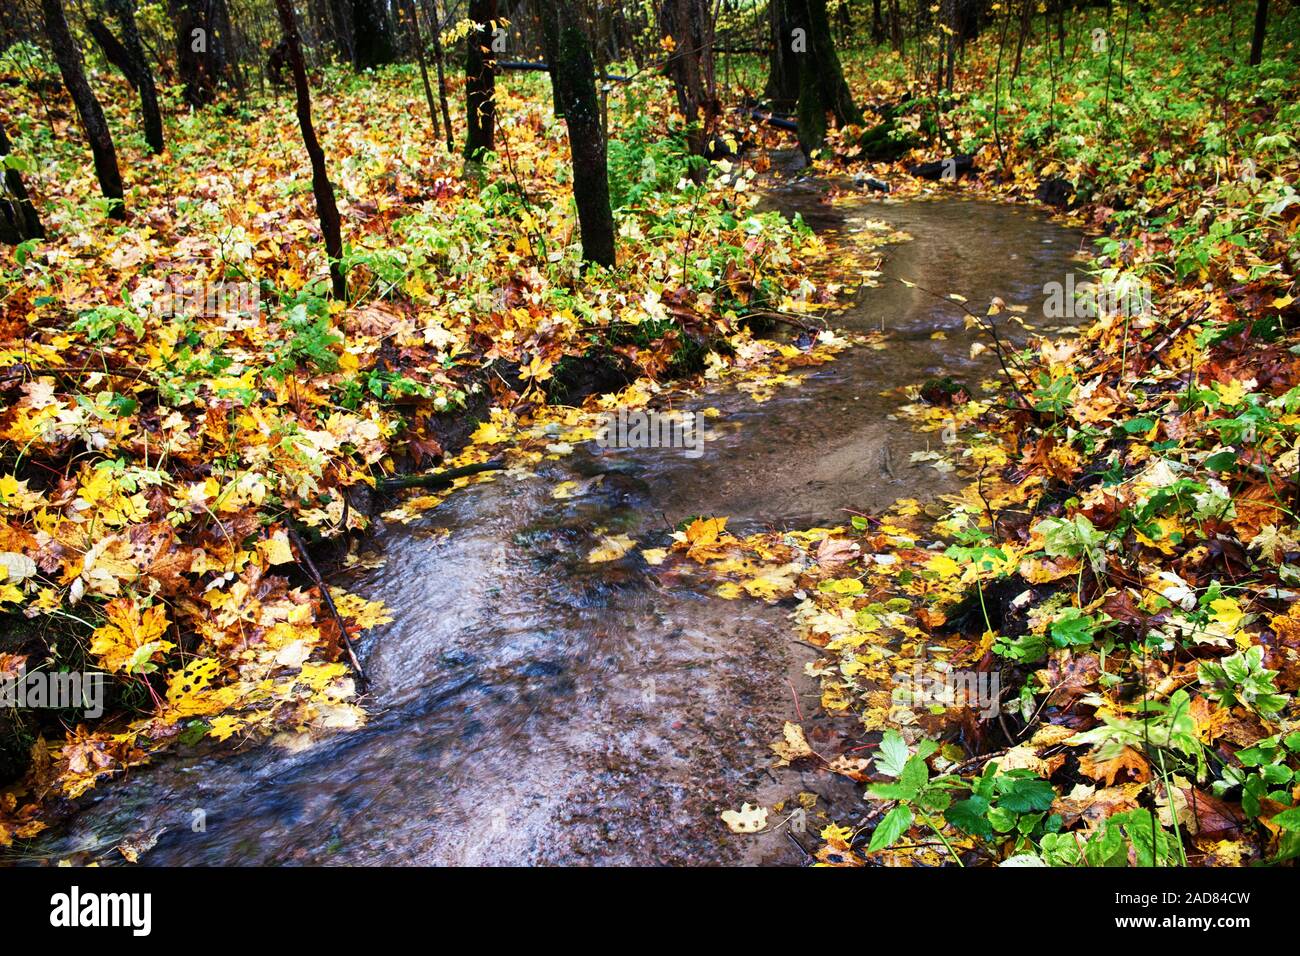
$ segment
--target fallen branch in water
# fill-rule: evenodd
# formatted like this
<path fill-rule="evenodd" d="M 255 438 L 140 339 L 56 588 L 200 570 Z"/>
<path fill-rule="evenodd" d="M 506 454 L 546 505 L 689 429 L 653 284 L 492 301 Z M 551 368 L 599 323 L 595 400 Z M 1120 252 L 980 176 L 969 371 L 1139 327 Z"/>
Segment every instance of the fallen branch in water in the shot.
<path fill-rule="evenodd" d="M 496 458 L 485 462 L 467 465 L 432 474 L 402 476 L 378 481 L 376 485 L 377 490 L 387 492 L 412 488 L 434 489 L 448 486 L 458 479 L 489 471 L 501 470 L 506 467 L 504 459 Z"/>
<path fill-rule="evenodd" d="M 327 607 L 339 628 L 343 642 L 354 670 L 360 680 L 364 682 L 366 678 L 347 631 L 345 623 L 334 602 L 328 587 L 310 558 L 306 545 L 291 525 L 286 524 L 289 537 L 300 556 L 301 563 L 305 568 L 320 592 Z"/>

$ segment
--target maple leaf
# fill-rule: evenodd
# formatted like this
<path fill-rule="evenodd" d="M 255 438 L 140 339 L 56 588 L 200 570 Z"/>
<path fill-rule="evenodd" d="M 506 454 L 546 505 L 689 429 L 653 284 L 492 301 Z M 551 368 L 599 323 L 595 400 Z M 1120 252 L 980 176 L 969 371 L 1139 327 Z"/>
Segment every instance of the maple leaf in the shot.
<path fill-rule="evenodd" d="M 756 833 L 762 830 L 766 825 L 768 811 L 760 805 L 754 807 L 747 803 L 743 803 L 740 811 L 726 810 L 721 813 L 721 819 L 733 833 L 743 834 Z"/>
<path fill-rule="evenodd" d="M 1082 755 L 1079 761 L 1080 771 L 1096 780 L 1105 780 L 1107 786 L 1113 786 L 1115 777 L 1121 773 L 1128 772 L 1132 774 L 1132 779 L 1137 782 L 1144 782 L 1150 779 L 1150 765 L 1144 756 L 1130 747 L 1124 747 L 1115 757 L 1105 760 L 1098 760 L 1089 755 Z"/>
<path fill-rule="evenodd" d="M 156 661 L 176 646 L 163 638 L 169 624 L 165 609 L 160 605 L 142 608 L 135 598 L 119 598 L 112 601 L 105 607 L 106 623 L 92 634 L 90 651 L 99 658 L 100 665 L 109 672 L 123 672 L 129 674 L 144 674 L 156 671 Z"/>
<path fill-rule="evenodd" d="M 613 561 L 622 557 L 637 543 L 627 535 L 603 536 L 597 545 L 590 550 L 587 556 L 587 561 L 591 563 L 603 563 Z"/>
<path fill-rule="evenodd" d="M 223 705 L 205 693 L 220 669 L 220 664 L 215 658 L 201 658 L 190 662 L 183 668 L 169 676 L 167 699 L 173 713 L 178 717 L 183 717 L 212 714 Z"/>
<path fill-rule="evenodd" d="M 779 758 L 776 766 L 784 766 L 800 758 L 814 756 L 814 753 L 807 741 L 802 728 L 799 724 L 788 721 L 784 723 L 783 734 L 783 739 L 770 745 Z"/>

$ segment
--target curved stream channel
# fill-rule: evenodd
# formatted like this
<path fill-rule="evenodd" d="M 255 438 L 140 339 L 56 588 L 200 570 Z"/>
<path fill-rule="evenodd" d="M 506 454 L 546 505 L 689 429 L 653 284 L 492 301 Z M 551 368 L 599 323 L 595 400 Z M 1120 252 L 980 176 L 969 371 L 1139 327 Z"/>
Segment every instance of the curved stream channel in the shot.
<path fill-rule="evenodd" d="M 387 604 L 396 621 L 370 632 L 363 647 L 372 720 L 364 728 L 293 751 L 270 744 L 222 756 L 175 753 L 94 792 L 93 802 L 38 850 L 51 858 L 107 850 L 124 839 L 157 835 L 157 845 L 141 859 L 152 864 L 622 864 L 799 863 L 807 859 L 782 828 L 750 837 L 729 834 L 717 813 L 747 801 L 768 805 L 807 789 L 851 807 L 862 805 L 824 774 L 769 769 L 782 722 L 815 712 L 818 690 L 802 670 L 816 651 L 791 640 L 786 608 L 713 596 L 706 585 L 654 573 L 634 549 L 617 562 L 587 564 L 599 528 L 629 534 L 645 547 L 661 547 L 671 526 L 691 515 L 728 515 L 732 531 L 845 522 L 842 508 L 879 509 L 900 497 L 932 498 L 962 483 L 908 457 L 936 440 L 890 418 L 899 401 L 884 390 L 945 374 L 973 384 L 997 374 L 990 352 L 972 361 L 961 309 L 919 290 L 887 282 L 862 292 L 837 325 L 891 331 L 888 349 L 852 348 L 761 405 L 734 389 L 719 388 L 692 403 L 721 410 L 700 459 L 670 449 L 605 452 L 588 445 L 524 481 L 505 476 L 458 493 L 408 526 L 378 524 L 366 548 L 387 560 L 381 568 L 336 574 L 332 581 Z M 863 198 L 831 207 L 808 185 L 774 193 L 774 204 L 821 229 L 851 231 L 868 219 L 884 220 L 915 240 L 885 248 L 883 271 L 940 293 L 959 292 L 980 313 L 995 294 L 1040 316 L 1044 282 L 1063 281 L 1082 242 L 1081 236 L 1022 208 L 953 200 L 901 203 Z M 555 484 L 604 474 L 573 500 L 552 500 Z M 207 828 L 194 833 L 192 812 L 202 808 Z"/>

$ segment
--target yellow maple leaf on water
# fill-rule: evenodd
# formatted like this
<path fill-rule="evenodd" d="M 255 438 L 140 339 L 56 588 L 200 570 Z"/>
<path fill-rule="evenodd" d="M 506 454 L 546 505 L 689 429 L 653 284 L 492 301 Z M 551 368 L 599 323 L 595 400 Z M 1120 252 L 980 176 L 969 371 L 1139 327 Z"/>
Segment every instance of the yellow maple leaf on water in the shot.
<path fill-rule="evenodd" d="M 579 487 L 579 483 L 575 481 L 570 480 L 561 482 L 552 489 L 551 494 L 552 499 L 563 500 L 574 497 L 576 489 Z"/>
<path fill-rule="evenodd" d="M 777 766 L 784 766 L 797 759 L 815 755 L 807 741 L 804 731 L 800 725 L 790 721 L 786 721 L 783 730 L 783 739 L 770 744 L 772 750 L 778 757 Z"/>
<path fill-rule="evenodd" d="M 107 671 L 134 674 L 149 673 L 156 669 L 155 661 L 174 647 L 174 643 L 161 639 L 169 624 L 164 607 L 158 605 L 141 609 L 137 601 L 130 598 L 119 598 L 109 602 L 105 609 L 107 622 L 92 634 L 91 652 L 97 656 L 102 667 Z"/>
<path fill-rule="evenodd" d="M 698 518 L 691 523 L 684 532 L 675 533 L 674 538 L 688 545 L 687 553 L 693 559 L 702 563 L 708 560 L 724 556 L 727 548 L 733 541 L 730 535 L 725 534 L 726 517 Z"/>
<path fill-rule="evenodd" d="M 209 735 L 220 741 L 225 741 L 247 725 L 248 721 L 240 717 L 229 715 L 222 715 L 215 718 L 210 722 Z"/>
<path fill-rule="evenodd" d="M 722 812 L 720 817 L 733 833 L 755 833 L 760 831 L 766 826 L 767 816 L 767 810 L 761 806 L 752 806 L 747 803 L 743 803 L 740 811 L 728 810 Z"/>
<path fill-rule="evenodd" d="M 587 557 L 589 563 L 601 563 L 616 560 L 628 552 L 636 543 L 627 535 L 603 536 L 599 543 L 591 549 Z"/>

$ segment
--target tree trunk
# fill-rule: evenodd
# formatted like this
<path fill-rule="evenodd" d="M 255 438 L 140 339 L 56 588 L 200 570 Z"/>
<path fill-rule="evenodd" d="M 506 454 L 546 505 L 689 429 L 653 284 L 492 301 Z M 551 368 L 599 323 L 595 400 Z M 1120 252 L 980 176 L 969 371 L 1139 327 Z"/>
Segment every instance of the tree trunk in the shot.
<path fill-rule="evenodd" d="M 0 166 L 4 167 L 3 192 L 0 196 L 0 243 L 15 245 L 30 239 L 44 238 L 45 231 L 27 193 L 18 170 L 3 162 L 12 150 L 4 128 L 0 124 Z"/>
<path fill-rule="evenodd" d="M 358 71 L 392 63 L 395 59 L 395 51 L 382 0 L 352 0 L 352 15 L 354 58 L 354 66 Z"/>
<path fill-rule="evenodd" d="M 432 27 L 435 60 L 438 79 L 440 108 L 443 116 L 446 139 L 446 147 L 449 154 L 454 152 L 454 137 L 448 102 L 447 88 L 445 76 L 445 58 L 442 40 L 442 29 L 438 7 L 436 0 L 430 0 L 431 7 Z"/>
<path fill-rule="evenodd" d="M 764 96 L 774 109 L 787 110 L 795 105 L 798 99 L 800 86 L 799 65 L 799 50 L 806 50 L 806 27 L 802 35 L 795 35 L 799 23 L 796 13 L 803 0 L 770 0 L 771 47 L 769 57 L 769 71 Z"/>
<path fill-rule="evenodd" d="M 125 219 L 124 192 L 113 141 L 104 113 L 85 76 L 81 55 L 72 37 L 61 0 L 40 0 L 47 35 L 66 87 L 76 107 L 91 147 L 97 177 L 104 197 L 113 201 L 108 215 L 116 219 Z"/>
<path fill-rule="evenodd" d="M 877 44 L 881 43 L 885 38 L 885 29 L 882 11 L 882 0 L 873 0 L 871 34 L 873 41 Z"/>
<path fill-rule="evenodd" d="M 478 160 L 484 152 L 494 150 L 495 116 L 495 58 L 491 45 L 492 39 L 491 24 L 497 17 L 496 0 L 469 0 L 468 16 L 479 28 L 470 32 L 466 39 L 466 81 L 467 129 L 465 157 L 470 160 Z"/>
<path fill-rule="evenodd" d="M 207 105 L 215 99 L 218 83 L 227 73 L 226 31 L 222 29 L 224 19 L 223 0 L 169 0 L 171 17 L 176 31 L 177 65 L 183 87 L 183 97 L 190 106 L 197 109 Z"/>
<path fill-rule="evenodd" d="M 1266 32 L 1268 9 L 1268 0 L 1257 0 L 1255 19 L 1249 58 L 1249 65 L 1258 66 L 1261 62 Z"/>
<path fill-rule="evenodd" d="M 355 49 L 352 4 L 351 0 L 327 0 L 335 46 L 340 57 L 348 62 L 355 63 L 356 57 Z"/>
<path fill-rule="evenodd" d="M 714 30 L 709 0 L 663 0 L 660 7 L 660 24 L 661 36 L 672 39 L 672 49 L 664 68 L 673 81 L 679 107 L 688 124 L 687 139 L 690 152 L 697 156 L 704 156 L 720 111 L 716 90 L 713 52 Z M 701 179 L 706 169 L 700 163 L 692 171 L 693 178 Z"/>
<path fill-rule="evenodd" d="M 328 177 L 324 155 L 314 130 L 311 112 L 310 94 L 298 31 L 291 0 L 275 0 L 288 48 L 288 56 L 294 79 L 297 115 L 312 169 L 312 186 L 330 266 L 332 293 L 334 298 L 341 300 L 346 298 L 346 283 L 341 264 L 342 250 L 340 218 L 332 185 Z"/>
<path fill-rule="evenodd" d="M 133 90 L 138 89 L 136 65 L 124 46 L 103 21 L 97 18 L 91 18 L 86 21 L 87 30 L 95 41 L 110 64 L 119 70 Z"/>
<path fill-rule="evenodd" d="M 799 142 L 806 156 L 823 144 L 826 132 L 826 113 L 832 113 L 838 126 L 862 123 L 862 115 L 854 103 L 842 71 L 831 33 L 825 0 L 794 0 L 798 21 L 796 30 L 803 29 L 807 48 L 802 52 L 796 51 L 800 79 L 798 114 Z"/>
<path fill-rule="evenodd" d="M 162 153 L 164 148 L 163 129 L 155 83 L 135 21 L 134 0 L 108 0 L 108 9 L 118 24 L 121 35 L 121 43 L 106 26 L 96 19 L 88 22 L 89 29 L 111 62 L 120 69 L 134 88 L 139 92 L 145 139 L 154 155 Z"/>
<path fill-rule="evenodd" d="M 427 68 L 424 47 L 418 21 L 418 13 L 414 0 L 406 0 L 406 12 L 410 20 L 411 37 L 420 71 L 423 88 L 433 127 L 433 135 L 436 140 L 439 136 L 439 120 Z"/>
<path fill-rule="evenodd" d="M 544 21 L 543 36 L 556 99 L 562 106 L 568 131 L 573 171 L 573 188 L 581 232 L 584 260 L 613 268 L 616 263 L 615 232 L 609 194 L 606 144 L 602 134 L 599 104 L 592 55 L 573 0 L 539 0 L 539 8 Z"/>

